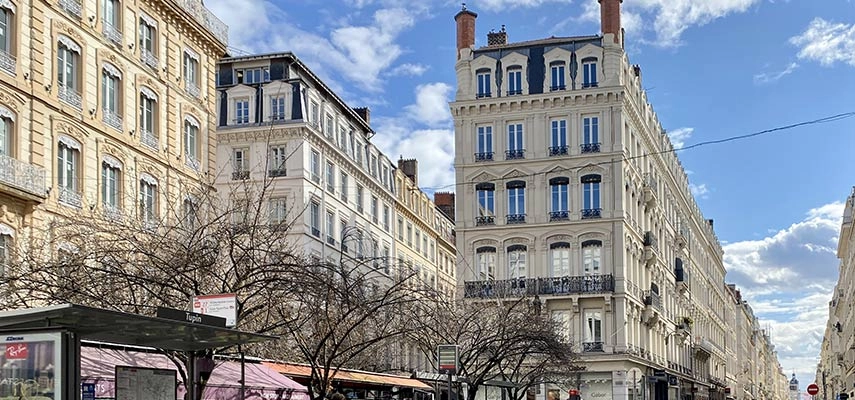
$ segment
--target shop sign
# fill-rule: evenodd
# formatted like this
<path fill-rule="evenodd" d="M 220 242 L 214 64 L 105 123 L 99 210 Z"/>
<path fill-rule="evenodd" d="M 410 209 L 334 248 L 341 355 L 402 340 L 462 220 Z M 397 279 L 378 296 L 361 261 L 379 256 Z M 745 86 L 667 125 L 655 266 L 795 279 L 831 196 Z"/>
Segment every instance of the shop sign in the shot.
<path fill-rule="evenodd" d="M 196 313 L 224 318 L 226 319 L 226 327 L 235 327 L 237 315 L 237 298 L 236 294 L 219 294 L 217 295 L 210 295 L 194 296 L 192 299 L 192 311 Z"/>
<path fill-rule="evenodd" d="M 5 360 L 24 360 L 28 358 L 28 347 L 27 343 L 14 343 L 10 344 L 6 344 L 5 355 Z"/>

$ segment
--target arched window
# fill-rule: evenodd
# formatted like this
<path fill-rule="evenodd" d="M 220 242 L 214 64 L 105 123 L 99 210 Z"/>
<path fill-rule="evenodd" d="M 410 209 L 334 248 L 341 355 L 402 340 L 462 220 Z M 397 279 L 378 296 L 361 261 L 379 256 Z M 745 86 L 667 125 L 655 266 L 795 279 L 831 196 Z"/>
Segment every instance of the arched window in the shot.
<path fill-rule="evenodd" d="M 122 95 L 121 84 L 122 74 L 116 67 L 109 63 L 104 63 L 102 74 L 102 95 L 101 100 L 103 121 L 108 125 L 118 130 L 122 130 L 122 111 L 121 101 Z"/>
<path fill-rule="evenodd" d="M 552 265 L 552 277 L 561 277 L 570 276 L 570 253 L 571 247 L 569 243 L 565 242 L 557 242 L 550 245 L 550 254 Z"/>
<path fill-rule="evenodd" d="M 122 162 L 115 158 L 109 155 L 102 156 L 101 171 L 101 192 L 102 204 L 106 212 L 118 212 L 121 208 L 122 177 L 121 179 Z"/>
<path fill-rule="evenodd" d="M 14 16 L 16 9 L 15 5 L 10 0 L 0 1 L 0 53 L 4 53 L 3 62 L 0 62 L 0 68 L 14 76 L 16 67 L 14 58 L 8 56 L 14 56 L 16 53 L 13 43 L 17 33 L 15 29 Z"/>
<path fill-rule="evenodd" d="M 513 279 L 521 279 L 526 277 L 527 251 L 527 247 L 523 245 L 512 245 L 507 248 L 508 264 L 508 278 Z"/>
<path fill-rule="evenodd" d="M 194 117 L 190 115 L 186 115 L 184 123 L 184 139 L 183 144 L 186 164 L 193 169 L 199 170 L 200 166 L 199 161 L 199 133 L 200 125 L 198 120 Z"/>
<path fill-rule="evenodd" d="M 157 210 L 158 202 L 157 189 L 158 183 L 157 179 L 147 173 L 142 173 L 140 176 L 140 216 L 143 222 L 146 226 L 150 226 L 157 221 Z"/>
<path fill-rule="evenodd" d="M 582 251 L 584 275 L 586 276 L 601 275 L 602 242 L 598 240 L 589 240 L 582 243 Z"/>
<path fill-rule="evenodd" d="M 157 151 L 159 144 L 159 140 L 157 130 L 157 105 L 158 97 L 155 92 L 146 86 L 140 87 L 140 94 L 139 98 L 140 102 L 140 133 L 141 142 L 151 148 Z"/>
<path fill-rule="evenodd" d="M 479 247 L 476 251 L 477 262 L 476 265 L 476 279 L 481 280 L 492 280 L 495 276 L 496 252 L 496 248 L 494 247 L 484 246 L 486 247 Z"/>
<path fill-rule="evenodd" d="M 64 204 L 79 207 L 82 205 L 79 182 L 81 171 L 80 163 L 82 146 L 77 140 L 65 135 L 60 135 L 58 140 L 57 163 L 57 185 L 59 189 L 59 201 Z"/>
<path fill-rule="evenodd" d="M 0 276 L 4 276 L 6 267 L 8 264 L 13 251 L 13 247 L 15 232 L 13 228 L 4 224 L 0 224 Z"/>
<path fill-rule="evenodd" d="M 6 155 L 4 156 L 14 157 L 14 139 L 15 135 L 14 132 L 15 114 L 7 108 L 0 105 L 0 155 Z"/>
<path fill-rule="evenodd" d="M 59 99 L 81 111 L 82 109 L 82 98 L 80 92 L 80 65 L 81 47 L 71 39 L 63 35 L 58 35 L 57 63 L 57 82 Z"/>

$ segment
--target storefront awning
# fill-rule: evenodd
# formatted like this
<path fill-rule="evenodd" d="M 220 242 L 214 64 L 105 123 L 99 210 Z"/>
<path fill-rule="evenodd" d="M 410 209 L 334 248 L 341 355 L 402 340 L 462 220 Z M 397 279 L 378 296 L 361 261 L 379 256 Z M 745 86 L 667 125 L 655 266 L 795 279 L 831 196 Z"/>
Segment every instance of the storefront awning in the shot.
<path fill-rule="evenodd" d="M 164 354 L 139 351 L 128 351 L 111 348 L 85 347 L 81 348 L 81 381 L 96 383 L 96 397 L 114 397 L 114 383 L 115 369 L 117 365 L 160 369 L 177 370 L 176 364 Z M 258 363 L 245 363 L 245 400 L 255 399 L 278 398 L 296 400 L 308 400 L 307 388 L 272 369 Z M 203 394 L 203 399 L 221 399 L 236 400 L 240 398 L 240 362 L 217 360 Z M 180 386 L 178 392 L 179 399 L 183 397 L 184 387 Z"/>
<path fill-rule="evenodd" d="M 267 341 L 276 337 L 246 332 L 225 328 L 126 313 L 72 304 L 64 304 L 55 306 L 7 311 L 0 312 L 0 331 L 16 331 L 46 329 L 66 329 L 77 333 L 82 339 L 96 341 L 183 351 L 196 351 Z"/>
<path fill-rule="evenodd" d="M 333 380 L 388 386 L 394 386 L 405 387 L 423 390 L 433 390 L 430 386 L 418 380 L 399 376 L 361 371 L 347 370 L 340 370 L 334 375 Z M 262 364 L 286 376 L 304 378 L 311 378 L 311 366 L 300 364 L 263 362 Z"/>

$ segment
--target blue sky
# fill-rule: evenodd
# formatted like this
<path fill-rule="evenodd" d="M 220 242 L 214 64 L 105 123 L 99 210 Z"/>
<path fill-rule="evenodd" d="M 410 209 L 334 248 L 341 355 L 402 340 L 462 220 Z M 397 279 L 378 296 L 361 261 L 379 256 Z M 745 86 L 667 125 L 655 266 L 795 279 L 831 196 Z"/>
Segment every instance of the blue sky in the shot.
<path fill-rule="evenodd" d="M 641 65 L 650 100 L 674 143 L 692 144 L 855 111 L 855 5 L 848 0 L 625 0 L 623 11 L 630 62 Z M 738 284 L 765 326 L 770 326 L 785 372 L 797 371 L 803 387 L 812 381 L 827 314 L 827 303 L 837 275 L 836 243 L 844 201 L 855 184 L 855 118 L 808 126 L 743 140 L 691 149 L 679 153 L 705 217 L 712 218 L 727 253 L 728 281 Z M 293 51 L 353 106 L 371 106 L 376 143 L 391 157 L 418 157 L 421 169 L 420 182 L 428 191 L 453 189 L 453 130 L 447 103 L 454 94 L 455 26 L 452 18 L 461 3 L 442 0 L 403 1 L 381 0 L 206 0 L 206 4 L 229 25 L 232 54 Z M 468 7 L 478 13 L 476 42 L 483 46 L 488 31 L 506 25 L 511 41 L 599 33 L 597 0 L 469 0 Z"/>

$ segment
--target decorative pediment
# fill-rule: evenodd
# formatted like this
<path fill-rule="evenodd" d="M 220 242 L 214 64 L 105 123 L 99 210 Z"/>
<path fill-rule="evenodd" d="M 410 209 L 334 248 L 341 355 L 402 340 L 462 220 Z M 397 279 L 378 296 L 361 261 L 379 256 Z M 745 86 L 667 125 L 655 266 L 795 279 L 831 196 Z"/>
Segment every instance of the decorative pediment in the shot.
<path fill-rule="evenodd" d="M 53 128 L 55 133 L 64 134 L 69 136 L 81 143 L 85 142 L 85 140 L 88 136 L 88 131 L 84 129 L 76 123 L 72 121 L 64 119 L 57 119 L 59 118 L 53 120 Z"/>
<path fill-rule="evenodd" d="M 24 98 L 16 94 L 11 93 L 4 90 L 0 90 L 0 103 L 7 107 L 13 111 L 18 112 L 20 108 L 25 102 Z"/>
<path fill-rule="evenodd" d="M 73 39 L 79 44 L 84 42 L 83 38 L 78 32 L 78 30 L 62 22 L 58 21 L 54 18 L 54 26 L 58 34 L 59 33 L 68 36 Z"/>
<path fill-rule="evenodd" d="M 506 247 L 512 245 L 523 245 L 528 246 L 533 245 L 533 241 L 531 239 L 525 238 L 512 238 L 507 240 L 506 241 L 505 239 L 504 244 Z"/>
<path fill-rule="evenodd" d="M 487 246 L 491 246 L 494 247 L 498 246 L 499 242 L 497 240 L 491 239 L 481 239 L 474 242 L 473 243 L 473 247 L 476 248 Z"/>
<path fill-rule="evenodd" d="M 478 183 L 485 182 L 492 182 L 498 179 L 497 178 L 497 177 L 490 174 L 486 172 L 482 172 L 480 173 L 467 179 L 470 182 L 474 182 Z"/>
<path fill-rule="evenodd" d="M 496 65 L 496 59 L 485 55 L 481 55 L 471 62 L 473 70 L 477 70 L 483 68 L 487 68 L 492 70 Z"/>
<path fill-rule="evenodd" d="M 501 60 L 503 64 L 506 68 L 512 66 L 516 65 L 525 68 L 529 57 L 516 51 L 514 51 L 509 54 L 505 55 Z"/>
<path fill-rule="evenodd" d="M 245 96 L 254 96 L 256 92 L 255 88 L 242 84 L 238 84 L 226 90 L 230 98 L 234 97 Z"/>
<path fill-rule="evenodd" d="M 579 172 L 580 175 L 583 175 L 591 173 L 604 175 L 606 171 L 601 167 L 594 164 L 588 164 L 580 169 Z"/>
<path fill-rule="evenodd" d="M 503 178 L 526 178 L 530 175 L 516 169 L 513 169 L 505 174 L 504 176 L 503 174 Z"/>
<path fill-rule="evenodd" d="M 602 48 L 589 43 L 584 46 L 576 51 L 577 58 L 580 63 L 587 58 L 594 57 L 598 59 L 598 60 L 602 60 L 603 54 L 603 50 Z"/>
<path fill-rule="evenodd" d="M 556 47 L 549 51 L 544 54 L 544 60 L 548 66 L 550 62 L 557 61 L 564 61 L 565 63 L 569 63 L 571 54 L 573 54 L 570 51 L 559 47 Z"/>
<path fill-rule="evenodd" d="M 121 160 L 127 157 L 127 155 L 122 146 L 117 145 L 111 141 L 103 138 L 103 142 L 100 145 L 102 153 L 110 155 L 120 160 Z"/>

